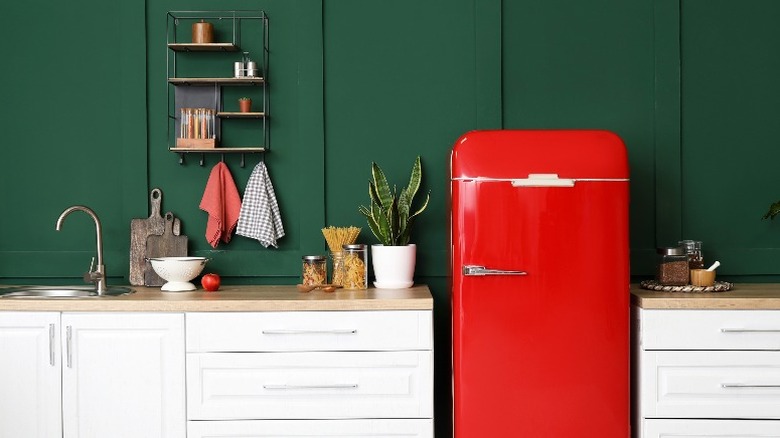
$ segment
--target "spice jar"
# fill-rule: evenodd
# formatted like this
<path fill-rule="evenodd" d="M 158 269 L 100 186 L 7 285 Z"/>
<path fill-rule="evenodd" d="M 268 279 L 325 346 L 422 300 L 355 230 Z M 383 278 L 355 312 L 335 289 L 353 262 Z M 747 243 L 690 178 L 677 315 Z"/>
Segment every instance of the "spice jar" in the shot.
<path fill-rule="evenodd" d="M 687 254 L 683 247 L 665 247 L 657 249 L 657 260 L 656 281 L 663 285 L 687 285 L 689 281 L 689 263 Z"/>
<path fill-rule="evenodd" d="M 702 250 L 702 242 L 693 240 L 683 240 L 678 242 L 678 245 L 683 247 L 685 249 L 688 259 L 689 265 L 689 269 L 704 269 L 704 264 Z"/>
<path fill-rule="evenodd" d="M 320 255 L 302 256 L 302 284 L 312 286 L 321 285 L 326 283 L 327 273 L 326 262 L 326 258 Z"/>
<path fill-rule="evenodd" d="M 346 289 L 367 289 L 367 252 L 366 245 L 362 244 L 351 244 L 349 245 L 343 245 L 343 282 L 342 286 Z"/>

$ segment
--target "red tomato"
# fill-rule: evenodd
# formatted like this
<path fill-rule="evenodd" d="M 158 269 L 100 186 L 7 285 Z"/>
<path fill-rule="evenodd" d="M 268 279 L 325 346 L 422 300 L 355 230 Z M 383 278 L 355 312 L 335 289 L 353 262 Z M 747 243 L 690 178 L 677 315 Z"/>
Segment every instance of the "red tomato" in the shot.
<path fill-rule="evenodd" d="M 208 273 L 202 277 L 201 282 L 203 288 L 207 291 L 215 291 L 219 289 L 221 281 L 220 276 L 214 273 Z"/>

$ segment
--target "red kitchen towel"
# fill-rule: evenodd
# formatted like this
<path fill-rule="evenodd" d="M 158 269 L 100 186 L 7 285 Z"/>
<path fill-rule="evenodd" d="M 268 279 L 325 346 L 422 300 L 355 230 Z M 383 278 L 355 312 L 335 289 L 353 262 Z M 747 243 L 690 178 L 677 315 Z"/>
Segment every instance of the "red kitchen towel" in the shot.
<path fill-rule="evenodd" d="M 208 213 L 208 218 L 205 236 L 209 244 L 214 248 L 218 246 L 220 239 L 227 244 L 231 239 L 231 235 L 238 221 L 241 204 L 241 200 L 236 186 L 227 166 L 224 162 L 219 162 L 211 171 L 200 205 L 200 209 Z"/>

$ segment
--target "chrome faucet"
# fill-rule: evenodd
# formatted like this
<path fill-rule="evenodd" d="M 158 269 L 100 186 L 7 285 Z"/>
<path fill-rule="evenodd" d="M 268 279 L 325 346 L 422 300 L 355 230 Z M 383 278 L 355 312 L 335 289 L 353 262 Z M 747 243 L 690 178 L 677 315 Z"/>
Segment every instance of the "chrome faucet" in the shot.
<path fill-rule="evenodd" d="M 103 295 L 107 290 L 105 267 L 103 261 L 102 228 L 101 222 L 93 210 L 85 206 L 77 205 L 70 207 L 63 211 L 57 220 L 55 230 L 60 231 L 63 222 L 66 216 L 74 211 L 79 210 L 83 211 L 91 217 L 95 223 L 96 229 L 97 261 L 97 265 L 93 271 L 94 257 L 88 272 L 84 275 L 85 281 L 96 283 L 96 291 L 99 295 Z"/>

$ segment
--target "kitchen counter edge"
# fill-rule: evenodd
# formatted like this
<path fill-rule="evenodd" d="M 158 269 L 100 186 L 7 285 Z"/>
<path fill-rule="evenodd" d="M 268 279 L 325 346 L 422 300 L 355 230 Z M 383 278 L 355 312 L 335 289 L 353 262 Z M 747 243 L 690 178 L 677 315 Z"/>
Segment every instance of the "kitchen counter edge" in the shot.
<path fill-rule="evenodd" d="M 429 288 L 424 284 L 405 289 L 385 289 L 347 290 L 339 289 L 335 292 L 329 293 L 317 290 L 306 293 L 299 292 L 294 285 L 286 286 L 223 286 L 217 292 L 207 292 L 201 289 L 187 292 L 163 292 L 157 287 L 132 286 L 136 293 L 115 297 L 85 298 L 0 298 L 0 311 L 60 311 L 77 312 L 81 311 L 152 312 L 223 312 L 288 311 L 385 310 L 433 310 L 433 301 Z"/>
<path fill-rule="evenodd" d="M 704 293 L 660 292 L 642 289 L 638 284 L 632 284 L 630 290 L 632 304 L 644 309 L 696 309 L 707 310 L 711 309 L 732 310 L 780 310 L 780 283 L 756 283 L 754 284 L 734 284 L 732 290 L 724 292 Z"/>

